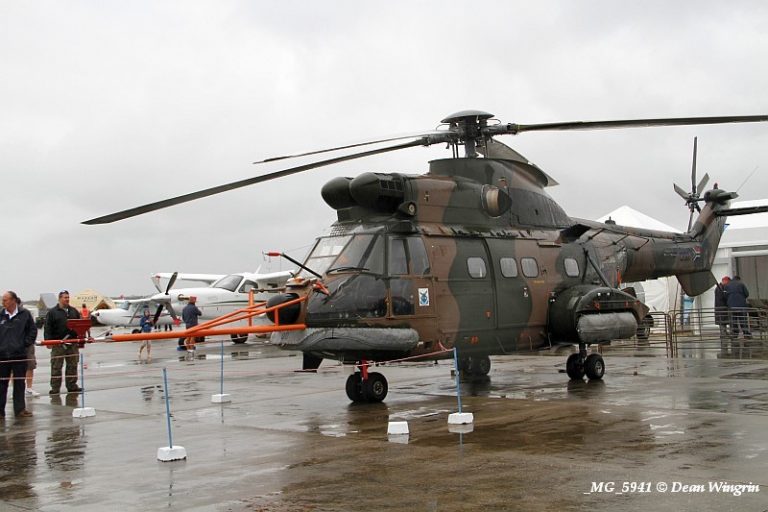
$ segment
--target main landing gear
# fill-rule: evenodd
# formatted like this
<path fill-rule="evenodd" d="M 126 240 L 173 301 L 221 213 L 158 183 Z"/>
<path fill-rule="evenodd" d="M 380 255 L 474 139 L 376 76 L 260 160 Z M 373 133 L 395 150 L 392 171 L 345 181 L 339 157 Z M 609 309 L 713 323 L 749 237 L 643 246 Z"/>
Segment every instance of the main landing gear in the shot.
<path fill-rule="evenodd" d="M 601 380 L 605 372 L 605 367 L 603 359 L 601 355 L 597 353 L 587 354 L 586 344 L 579 343 L 579 353 L 574 353 L 569 356 L 566 363 L 566 372 L 570 379 L 575 380 L 582 380 L 585 375 L 591 380 Z"/>
<path fill-rule="evenodd" d="M 368 371 L 368 366 L 366 361 L 362 361 L 357 370 L 348 377 L 345 388 L 348 398 L 353 402 L 362 402 L 377 403 L 383 401 L 388 392 L 388 384 L 386 378 L 381 373 Z"/>

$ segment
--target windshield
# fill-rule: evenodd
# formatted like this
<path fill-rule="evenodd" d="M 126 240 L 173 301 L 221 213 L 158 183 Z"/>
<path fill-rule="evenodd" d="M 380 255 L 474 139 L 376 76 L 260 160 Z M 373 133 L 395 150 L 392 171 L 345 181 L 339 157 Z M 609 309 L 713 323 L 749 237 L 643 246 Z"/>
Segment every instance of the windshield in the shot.
<path fill-rule="evenodd" d="M 125 301 L 126 302 L 122 302 L 119 306 L 120 309 L 127 311 L 129 310 L 130 304 L 129 302 Z"/>
<path fill-rule="evenodd" d="M 340 272 L 352 270 L 361 270 L 376 274 L 383 274 L 383 249 L 380 237 L 372 234 L 362 234 L 344 236 L 321 238 L 307 259 L 304 265 L 320 274 L 328 272 Z M 303 276 L 307 272 L 302 272 Z"/>
<path fill-rule="evenodd" d="M 240 283 L 243 277 L 238 275 L 229 275 L 220 279 L 212 284 L 211 287 L 224 289 L 233 292 L 237 287 Z"/>

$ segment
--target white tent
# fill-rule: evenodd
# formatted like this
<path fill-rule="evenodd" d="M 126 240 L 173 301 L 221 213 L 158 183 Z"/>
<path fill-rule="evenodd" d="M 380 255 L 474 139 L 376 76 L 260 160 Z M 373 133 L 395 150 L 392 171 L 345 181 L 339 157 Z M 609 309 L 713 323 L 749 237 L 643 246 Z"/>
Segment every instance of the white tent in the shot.
<path fill-rule="evenodd" d="M 652 312 L 657 311 L 666 312 L 679 308 L 682 293 L 675 277 L 664 277 L 657 279 L 644 281 L 640 283 L 624 283 L 623 286 L 633 286 L 638 293 L 638 297 L 649 307 Z M 598 222 L 605 222 L 610 219 L 618 225 L 632 227 L 673 232 L 680 232 L 679 230 L 625 205 L 597 219 Z"/>

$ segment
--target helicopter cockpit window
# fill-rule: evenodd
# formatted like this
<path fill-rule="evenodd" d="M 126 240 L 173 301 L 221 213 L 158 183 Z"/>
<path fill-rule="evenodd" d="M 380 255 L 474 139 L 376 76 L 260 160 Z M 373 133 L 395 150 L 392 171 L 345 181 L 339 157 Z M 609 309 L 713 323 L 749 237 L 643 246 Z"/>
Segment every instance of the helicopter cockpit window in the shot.
<path fill-rule="evenodd" d="M 518 276 L 518 271 L 516 259 L 512 258 L 504 257 L 500 259 L 500 268 L 502 276 L 506 278 L 513 278 Z"/>
<path fill-rule="evenodd" d="M 238 293 L 248 293 L 253 289 L 258 289 L 258 287 L 256 283 L 252 281 L 248 280 L 246 280 L 240 288 Z"/>
<path fill-rule="evenodd" d="M 389 239 L 389 262 L 388 272 L 390 276 L 401 275 L 427 275 L 430 271 L 430 265 L 425 246 L 423 240 L 419 237 L 397 237 Z"/>
<path fill-rule="evenodd" d="M 521 265 L 523 276 L 531 278 L 539 276 L 539 270 L 537 261 L 534 258 L 526 257 L 521 259 Z"/>
<path fill-rule="evenodd" d="M 487 274 L 486 264 L 483 258 L 477 257 L 469 257 L 467 260 L 467 266 L 470 277 L 477 279 L 481 278 L 485 278 Z"/>
<path fill-rule="evenodd" d="M 379 236 L 368 234 L 359 234 L 353 236 L 333 237 L 323 238 L 319 240 L 315 248 L 307 259 L 305 265 L 320 274 L 329 273 L 336 273 L 354 271 L 363 271 L 374 274 L 383 274 L 383 245 Z M 307 273 L 302 271 L 302 275 Z"/>
<path fill-rule="evenodd" d="M 212 284 L 211 287 L 224 289 L 233 292 L 235 291 L 240 283 L 243 279 L 243 277 L 239 275 L 229 275 L 220 279 Z"/>
<path fill-rule="evenodd" d="M 568 277 L 578 277 L 580 274 L 578 262 L 573 258 L 564 258 L 564 266 L 565 272 Z"/>

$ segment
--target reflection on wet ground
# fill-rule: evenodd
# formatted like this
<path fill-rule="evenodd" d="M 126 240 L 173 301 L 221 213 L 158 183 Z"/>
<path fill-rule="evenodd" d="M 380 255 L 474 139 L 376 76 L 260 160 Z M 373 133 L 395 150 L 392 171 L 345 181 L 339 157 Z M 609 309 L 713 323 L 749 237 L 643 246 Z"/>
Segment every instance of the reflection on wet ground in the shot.
<path fill-rule="evenodd" d="M 693 347 L 689 353 L 704 356 L 667 358 L 664 349 L 613 347 L 604 350 L 608 370 L 604 382 L 569 382 L 563 373 L 566 354 L 494 358 L 489 377 L 461 382 L 463 410 L 474 413 L 474 425 L 449 430 L 446 416 L 458 409 L 450 361 L 409 366 L 386 365 L 379 369 L 390 380 L 390 394 L 383 404 L 349 404 L 342 388 L 347 374 L 336 364 L 325 362 L 317 374 L 296 373 L 302 360 L 263 344 L 225 345 L 225 392 L 232 394 L 231 404 L 211 404 L 210 395 L 220 392 L 220 344 L 201 346 L 193 358 L 180 357 L 174 346 L 155 343 L 152 363 L 137 365 L 135 347 L 115 344 L 89 346 L 88 404 L 97 410 L 96 418 L 72 419 L 77 394 L 29 400 L 35 417 L 23 421 L 8 417 L 0 426 L 0 499 L 7 510 L 249 510 L 305 511 L 368 510 L 685 510 L 766 510 L 768 439 L 765 433 L 768 417 L 768 361 L 757 358 L 741 359 L 704 347 Z M 589 492 L 596 481 L 675 482 L 704 485 L 711 481 L 750 482 L 766 486 L 758 495 L 660 493 L 609 495 Z M 157 447 L 168 446 L 162 368 L 167 367 L 174 442 L 187 448 L 188 460 L 170 463 L 156 462 Z M 408 421 L 410 434 L 393 439 L 387 436 L 388 421 Z M 35 378 L 44 383 L 48 364 L 41 359 Z"/>

